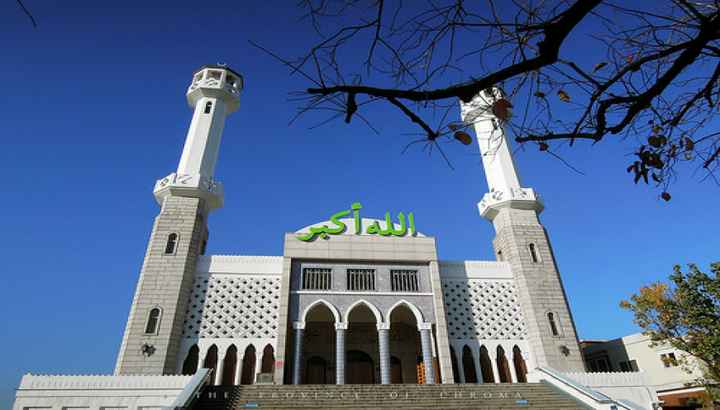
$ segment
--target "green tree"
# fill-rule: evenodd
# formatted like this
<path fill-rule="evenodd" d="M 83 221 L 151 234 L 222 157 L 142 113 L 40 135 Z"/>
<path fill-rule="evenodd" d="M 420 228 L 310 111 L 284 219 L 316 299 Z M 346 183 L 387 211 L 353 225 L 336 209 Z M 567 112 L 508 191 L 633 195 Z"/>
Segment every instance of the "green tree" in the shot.
<path fill-rule="evenodd" d="M 690 264 L 688 272 L 683 272 L 677 264 L 670 276 L 670 284 L 656 283 L 643 287 L 627 301 L 621 301 L 621 307 L 634 312 L 634 322 L 639 325 L 655 344 L 668 344 L 693 356 L 701 363 L 703 375 L 697 382 L 706 387 L 712 398 L 716 401 L 720 400 L 720 388 L 717 383 L 720 379 L 720 261 L 710 264 L 711 275 L 703 272 L 694 264 Z M 689 363 L 685 361 L 683 368 L 689 371 Z"/>

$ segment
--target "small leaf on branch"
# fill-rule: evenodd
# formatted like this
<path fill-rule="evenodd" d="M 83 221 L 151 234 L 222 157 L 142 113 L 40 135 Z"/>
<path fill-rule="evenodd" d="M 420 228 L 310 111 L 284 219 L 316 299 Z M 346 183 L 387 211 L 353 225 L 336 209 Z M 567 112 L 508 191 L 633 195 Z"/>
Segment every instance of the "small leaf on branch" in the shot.
<path fill-rule="evenodd" d="M 559 90 L 557 94 L 560 100 L 564 102 L 570 102 L 571 99 L 570 98 L 569 94 L 568 94 L 563 90 Z"/>
<path fill-rule="evenodd" d="M 472 142 L 472 138 L 469 134 L 465 132 L 460 130 L 461 131 L 456 131 L 454 134 L 454 138 L 459 141 L 463 144 L 466 145 L 470 145 Z"/>
<path fill-rule="evenodd" d="M 607 64 L 607 62 L 602 62 L 600 63 L 599 63 L 594 66 L 593 73 L 594 73 L 600 70 L 606 66 Z"/>
<path fill-rule="evenodd" d="M 538 91 L 534 93 L 534 97 L 535 96 L 539 98 L 545 98 L 546 94 L 540 91 Z"/>
<path fill-rule="evenodd" d="M 504 121 L 508 120 L 510 118 L 512 105 L 507 99 L 501 98 L 494 103 L 492 107 L 493 114 L 498 118 Z"/>
<path fill-rule="evenodd" d="M 695 145 L 693 141 L 688 137 L 686 137 L 685 140 L 685 147 L 686 151 L 691 151 L 693 150 Z"/>
<path fill-rule="evenodd" d="M 447 126 L 453 131 L 458 131 L 460 128 L 461 127 L 454 123 L 451 123 Z"/>
<path fill-rule="evenodd" d="M 666 201 L 670 201 L 671 200 L 671 196 L 668 192 L 664 192 L 661 194 L 661 198 Z"/>
<path fill-rule="evenodd" d="M 355 93 L 349 93 L 348 96 L 346 110 L 346 114 L 345 121 L 346 123 L 350 123 L 352 116 L 357 110 L 357 104 L 355 98 L 356 97 Z"/>
<path fill-rule="evenodd" d="M 538 144 L 540 152 L 541 151 L 547 151 L 549 149 L 549 145 L 547 143 L 543 142 L 539 142 Z"/>

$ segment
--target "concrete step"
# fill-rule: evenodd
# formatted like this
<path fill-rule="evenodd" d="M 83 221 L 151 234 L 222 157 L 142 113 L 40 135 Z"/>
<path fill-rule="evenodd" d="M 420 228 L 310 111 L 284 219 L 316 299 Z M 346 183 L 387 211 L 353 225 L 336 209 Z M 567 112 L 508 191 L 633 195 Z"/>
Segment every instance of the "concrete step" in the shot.
<path fill-rule="evenodd" d="M 515 384 L 462 384 L 440 385 L 261 385 L 235 386 L 209 386 L 203 389 L 193 405 L 192 410 L 238 410 L 248 408 L 271 409 L 301 409 L 305 408 L 338 409 L 486 409 L 580 409 L 586 408 L 569 396 L 544 383 L 519 383 Z"/>

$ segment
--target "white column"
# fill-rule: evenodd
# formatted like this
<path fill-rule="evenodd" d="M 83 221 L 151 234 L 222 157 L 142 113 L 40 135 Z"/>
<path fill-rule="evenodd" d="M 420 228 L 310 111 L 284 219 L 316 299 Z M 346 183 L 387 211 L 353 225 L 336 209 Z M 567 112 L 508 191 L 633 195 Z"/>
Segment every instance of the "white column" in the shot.
<path fill-rule="evenodd" d="M 294 322 L 295 336 L 295 344 L 293 364 L 293 372 L 292 383 L 296 385 L 300 384 L 301 380 L 300 376 L 302 355 L 303 338 L 305 323 L 303 322 Z"/>
<path fill-rule="evenodd" d="M 418 328 L 420 332 L 423 361 L 425 370 L 425 374 L 426 384 L 435 384 L 435 377 L 432 360 L 432 352 L 430 332 L 431 332 L 431 323 L 426 322 L 424 323 L 419 323 Z"/>
<path fill-rule="evenodd" d="M 336 384 L 341 385 L 345 384 L 345 333 L 348 327 L 348 323 L 338 322 L 335 323 L 336 333 Z"/>
<path fill-rule="evenodd" d="M 520 188 L 519 179 L 508 142 L 502 127 L 502 120 L 495 116 L 492 109 L 495 102 L 503 98 L 501 91 L 497 87 L 479 92 L 470 103 L 461 102 L 461 115 L 465 123 L 474 127 L 478 142 L 486 178 L 490 192 L 496 191 L 509 193 Z"/>
<path fill-rule="evenodd" d="M 378 323 L 377 326 L 378 332 L 379 350 L 380 368 L 381 384 L 391 384 L 390 354 L 389 335 L 390 327 L 390 323 Z"/>
<path fill-rule="evenodd" d="M 240 385 L 241 384 L 241 380 L 243 364 L 244 357 L 243 353 L 238 352 L 236 363 L 235 374 L 235 380 L 234 384 L 236 385 Z"/>
<path fill-rule="evenodd" d="M 460 383 L 466 383 L 464 372 L 464 365 L 463 358 L 462 356 L 464 352 L 463 349 L 458 350 L 456 345 L 455 347 L 454 345 L 453 353 L 454 352 L 458 370 L 458 378 Z"/>
<path fill-rule="evenodd" d="M 509 370 L 510 370 L 511 379 L 511 383 L 517 383 L 518 381 L 516 370 L 514 365 L 514 361 L 512 355 L 512 351 L 508 352 L 506 351 L 505 355 Z"/>
<path fill-rule="evenodd" d="M 262 362 L 262 354 L 258 355 L 257 350 L 256 353 L 256 357 L 254 369 L 252 384 L 255 384 L 257 379 L 257 375 L 259 374 L 261 368 Z"/>
<path fill-rule="evenodd" d="M 497 364 L 497 351 L 495 348 L 492 352 L 488 352 L 491 359 L 491 367 L 493 372 L 494 378 L 495 383 L 500 383 L 499 370 Z"/>
<path fill-rule="evenodd" d="M 222 381 L 222 376 L 224 367 L 224 363 L 226 354 L 226 350 L 225 350 L 221 352 L 219 348 L 218 351 L 218 360 L 216 366 L 216 372 L 214 376 L 215 384 L 217 386 L 221 385 Z"/>
<path fill-rule="evenodd" d="M 477 383 L 484 383 L 483 375 L 482 371 L 482 367 L 480 366 L 480 362 L 479 357 L 480 359 L 479 347 L 475 347 L 477 348 L 472 348 L 471 351 L 473 358 L 473 364 L 475 368 L 477 380 Z"/>
<path fill-rule="evenodd" d="M 203 349 L 198 351 L 198 361 L 196 371 L 196 373 L 202 368 L 207 354 L 207 350 Z"/>

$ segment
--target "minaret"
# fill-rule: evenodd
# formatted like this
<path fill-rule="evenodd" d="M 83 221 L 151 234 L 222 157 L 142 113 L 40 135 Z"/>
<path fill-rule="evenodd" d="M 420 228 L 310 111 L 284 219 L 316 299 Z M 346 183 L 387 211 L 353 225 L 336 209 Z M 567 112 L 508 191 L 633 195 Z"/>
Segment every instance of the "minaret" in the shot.
<path fill-rule="evenodd" d="M 505 97 L 498 88 L 481 91 L 470 103 L 461 103 L 462 118 L 466 125 L 474 127 L 476 133 L 489 190 L 478 205 L 481 216 L 492 222 L 497 235 L 493 242 L 498 261 L 508 261 L 511 267 L 528 330 L 528 341 L 533 351 L 534 363 L 540 367 L 549 367 L 562 371 L 585 371 L 578 344 L 575 327 L 546 230 L 540 223 L 538 215 L 543 209 L 543 203 L 533 189 L 522 187 L 503 128 L 503 120 L 497 117 L 493 111 L 493 106 Z M 508 103 L 503 101 L 498 106 Z"/>
<path fill-rule="evenodd" d="M 204 253 L 208 235 L 207 218 L 210 211 L 223 205 L 223 186 L 213 179 L 225 117 L 239 108 L 239 92 L 242 88 L 242 77 L 228 67 L 213 65 L 202 67 L 194 73 L 192 82 L 187 91 L 187 101 L 194 111 L 177 171 L 156 182 L 153 194 L 161 208 L 153 227 L 126 327 L 115 370 L 115 374 L 173 374 L 178 372 L 177 366 L 181 335 L 198 256 Z"/>

